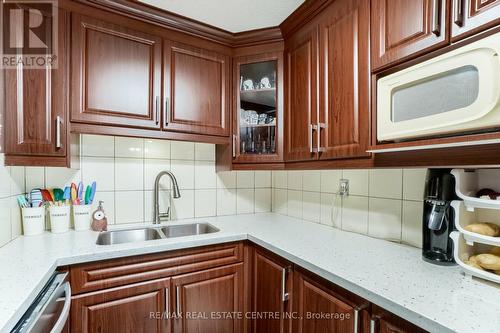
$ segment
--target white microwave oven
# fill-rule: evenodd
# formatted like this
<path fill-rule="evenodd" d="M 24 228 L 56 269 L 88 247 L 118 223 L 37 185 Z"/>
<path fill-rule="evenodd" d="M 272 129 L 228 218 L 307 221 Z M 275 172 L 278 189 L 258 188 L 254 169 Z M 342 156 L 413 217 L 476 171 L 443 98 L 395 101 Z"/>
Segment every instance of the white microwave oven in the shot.
<path fill-rule="evenodd" d="M 377 83 L 377 141 L 400 141 L 417 138 L 443 136 L 461 133 L 476 133 L 489 131 L 500 127 L 500 32 L 454 50 L 442 55 L 379 79 Z"/>

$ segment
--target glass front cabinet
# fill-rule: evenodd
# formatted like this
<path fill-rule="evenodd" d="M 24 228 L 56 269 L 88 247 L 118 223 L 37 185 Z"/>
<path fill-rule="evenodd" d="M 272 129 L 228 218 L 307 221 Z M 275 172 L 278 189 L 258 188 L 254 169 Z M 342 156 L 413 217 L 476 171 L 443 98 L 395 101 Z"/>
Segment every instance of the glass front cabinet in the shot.
<path fill-rule="evenodd" d="M 240 57 L 235 59 L 235 93 L 233 149 L 233 163 L 274 163 L 283 161 L 283 86 L 283 56 L 278 51 L 261 55 Z"/>

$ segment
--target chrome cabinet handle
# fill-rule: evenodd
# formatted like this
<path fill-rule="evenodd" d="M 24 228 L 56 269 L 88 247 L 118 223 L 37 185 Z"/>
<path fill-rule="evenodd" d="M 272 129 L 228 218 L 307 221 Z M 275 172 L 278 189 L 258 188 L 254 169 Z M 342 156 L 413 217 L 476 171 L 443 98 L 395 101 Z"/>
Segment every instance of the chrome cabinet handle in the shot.
<path fill-rule="evenodd" d="M 156 115 L 155 113 L 156 121 L 156 125 L 160 124 L 159 123 L 160 107 L 160 100 L 159 96 L 156 96 L 155 105 Z"/>
<path fill-rule="evenodd" d="M 318 123 L 317 126 L 317 134 L 318 146 L 317 151 L 320 152 L 326 152 L 326 148 L 321 146 L 321 129 L 323 129 L 327 128 L 327 125 L 324 123 Z"/>
<path fill-rule="evenodd" d="M 167 318 L 170 318 L 170 292 L 169 288 L 165 288 L 165 311 L 167 315 Z"/>
<path fill-rule="evenodd" d="M 233 134 L 232 141 L 232 157 L 235 158 L 236 156 L 236 150 L 237 138 L 235 134 Z"/>
<path fill-rule="evenodd" d="M 56 148 L 60 148 L 62 147 L 61 138 L 61 134 L 62 118 L 59 116 L 57 116 L 56 119 Z"/>
<path fill-rule="evenodd" d="M 354 328 L 353 332 L 355 333 L 359 333 L 360 314 L 360 312 L 368 306 L 367 304 L 354 308 Z"/>
<path fill-rule="evenodd" d="M 169 124 L 170 120 L 170 106 L 169 99 L 167 96 L 166 100 L 165 111 L 165 122 L 164 124 L 166 128 Z"/>
<path fill-rule="evenodd" d="M 282 269 L 282 286 L 281 290 L 282 300 L 284 302 L 288 301 L 289 297 L 289 293 L 287 292 L 286 291 L 286 285 L 287 273 L 288 267 L 286 267 Z"/>
<path fill-rule="evenodd" d="M 457 26 L 462 27 L 464 22 L 463 23 L 464 15 L 464 10 L 463 6 L 464 4 L 463 0 L 454 0 L 454 5 L 455 3 L 454 10 L 454 22 Z"/>
<path fill-rule="evenodd" d="M 440 36 L 441 32 L 441 19 L 440 12 L 441 4 L 441 0 L 433 0 L 433 8 L 434 12 L 432 18 L 432 33 L 433 33 L 438 37 Z"/>
<path fill-rule="evenodd" d="M 180 296 L 181 298 L 180 291 L 180 286 L 176 286 L 176 314 L 178 318 L 181 316 L 181 301 Z"/>
<path fill-rule="evenodd" d="M 309 135 L 309 149 L 310 153 L 314 153 L 317 151 L 313 146 L 313 135 L 314 130 L 317 130 L 317 125 L 310 124 L 308 125 L 309 129 L 308 133 Z"/>
<path fill-rule="evenodd" d="M 377 318 L 371 318 L 370 321 L 370 333 L 374 333 L 376 332 L 376 328 L 378 320 L 380 319 Z"/>

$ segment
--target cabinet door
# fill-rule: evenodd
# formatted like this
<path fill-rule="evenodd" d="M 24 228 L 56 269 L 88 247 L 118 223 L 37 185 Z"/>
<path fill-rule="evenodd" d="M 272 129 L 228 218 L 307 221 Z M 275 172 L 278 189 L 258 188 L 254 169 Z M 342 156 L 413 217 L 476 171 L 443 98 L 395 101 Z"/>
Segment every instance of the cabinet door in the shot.
<path fill-rule="evenodd" d="M 272 316 L 266 317 L 256 317 L 253 323 L 253 333 L 268 332 L 282 333 L 288 332 L 290 325 L 290 319 L 284 315 L 291 310 L 291 289 L 293 278 L 293 273 L 289 264 L 278 258 L 267 253 L 255 250 L 253 262 L 252 303 L 252 313 L 257 314 L 272 314 Z"/>
<path fill-rule="evenodd" d="M 373 304 L 372 309 L 372 316 L 370 325 L 372 329 L 371 331 L 379 333 L 425 333 L 426 331 L 399 317 Z"/>
<path fill-rule="evenodd" d="M 285 94 L 286 102 L 286 111 L 285 140 L 286 144 L 285 155 L 285 159 L 289 161 L 306 160 L 315 159 L 317 156 L 314 150 L 316 141 L 313 128 L 317 121 L 318 103 L 317 87 L 318 63 L 317 59 L 318 35 L 317 27 L 314 23 L 310 23 L 295 34 L 286 42 L 285 49 L 285 54 L 286 70 L 285 74 L 286 90 Z"/>
<path fill-rule="evenodd" d="M 223 136 L 229 136 L 230 122 L 229 104 L 230 90 L 229 80 L 230 76 L 230 60 L 228 56 L 180 43 L 164 40 L 164 48 L 165 80 L 164 85 L 166 100 L 166 109 L 163 126 L 165 130 Z"/>
<path fill-rule="evenodd" d="M 240 57 L 233 60 L 234 79 L 234 108 L 233 119 L 235 139 L 234 156 L 233 162 L 253 163 L 282 162 L 283 142 L 283 52 L 270 52 L 264 54 Z"/>
<path fill-rule="evenodd" d="M 369 0 L 340 0 L 333 3 L 323 14 L 320 23 L 320 109 L 318 127 L 319 138 L 318 145 L 321 159 L 343 158 L 368 156 L 367 149 L 369 145 L 370 99 L 369 80 L 370 76 L 369 65 L 369 41 L 367 37 L 369 33 L 369 26 L 370 4 Z"/>
<path fill-rule="evenodd" d="M 149 128 L 159 128 L 161 101 L 161 38 L 129 28 L 130 22 L 123 20 L 120 24 L 103 21 L 74 13 L 72 23 L 72 45 L 71 49 L 72 63 L 72 102 L 71 119 L 75 122 Z"/>
<path fill-rule="evenodd" d="M 59 9 L 58 32 L 57 69 L 49 65 L 42 69 L 36 68 L 24 68 L 20 62 L 16 69 L 5 69 L 3 74 L 5 79 L 5 152 L 7 156 L 12 155 L 46 156 L 63 157 L 67 154 L 67 106 L 66 99 L 67 89 L 65 76 L 67 72 L 67 42 L 66 25 L 69 21 L 66 13 Z"/>
<path fill-rule="evenodd" d="M 172 302 L 175 311 L 174 316 L 173 331 L 177 333 L 196 333 L 215 332 L 219 333 L 242 332 L 243 326 L 243 318 L 237 318 L 238 315 L 244 316 L 243 311 L 243 264 L 237 264 L 179 276 L 172 278 L 173 293 Z"/>
<path fill-rule="evenodd" d="M 88 332 L 123 332 L 146 333 L 157 333 L 170 332 L 170 321 L 166 314 L 170 312 L 169 305 L 170 278 L 166 278 L 104 290 L 72 297 L 70 324 L 72 333 Z"/>
<path fill-rule="evenodd" d="M 500 25 L 500 0 L 452 0 L 452 40 L 455 41 L 479 32 L 488 28 Z"/>
<path fill-rule="evenodd" d="M 376 69 L 403 59 L 436 49 L 447 44 L 449 39 L 447 31 L 446 0 L 372 0 L 371 21 L 372 69 Z"/>
<path fill-rule="evenodd" d="M 355 327 L 354 312 L 354 307 L 340 299 L 327 288 L 298 272 L 295 275 L 294 300 L 295 304 L 294 309 L 297 313 L 297 318 L 294 322 L 294 326 L 293 331 L 297 333 L 343 332 L 359 332 L 362 324 L 361 320 L 357 321 L 358 328 Z"/>

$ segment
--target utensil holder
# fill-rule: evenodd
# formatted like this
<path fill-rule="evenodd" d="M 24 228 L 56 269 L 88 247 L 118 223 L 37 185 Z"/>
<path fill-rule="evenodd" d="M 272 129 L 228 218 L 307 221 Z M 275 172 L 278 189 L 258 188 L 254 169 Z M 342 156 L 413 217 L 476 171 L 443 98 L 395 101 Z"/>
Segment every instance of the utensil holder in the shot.
<path fill-rule="evenodd" d="M 70 205 L 65 205 L 63 206 L 53 206 L 49 208 L 50 221 L 51 227 L 51 232 L 56 233 L 63 233 L 69 231 L 70 221 Z"/>
<path fill-rule="evenodd" d="M 88 230 L 90 229 L 91 221 L 91 205 L 74 205 L 73 208 L 73 215 L 74 227 L 75 231 L 83 231 Z"/>
<path fill-rule="evenodd" d="M 43 233 L 45 229 L 45 207 L 35 207 L 31 208 L 22 208 L 22 216 L 23 232 L 25 236 L 31 236 L 38 235 Z"/>

